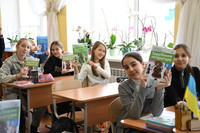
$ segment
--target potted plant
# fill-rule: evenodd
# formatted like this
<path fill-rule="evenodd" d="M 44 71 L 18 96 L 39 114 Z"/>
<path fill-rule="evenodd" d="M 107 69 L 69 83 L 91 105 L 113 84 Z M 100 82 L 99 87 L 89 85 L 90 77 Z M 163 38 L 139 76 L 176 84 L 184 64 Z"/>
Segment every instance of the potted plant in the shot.
<path fill-rule="evenodd" d="M 11 49 L 14 49 L 18 41 L 18 35 L 16 35 L 16 36 L 11 38 L 7 38 L 10 42 Z"/>
<path fill-rule="evenodd" d="M 87 31 L 80 26 L 78 26 L 76 30 L 74 30 L 72 31 L 78 32 L 79 36 L 77 40 L 79 44 L 80 43 L 87 43 L 88 47 L 88 53 L 91 54 L 91 50 L 93 45 L 92 44 L 91 35 L 92 33 Z"/>
<path fill-rule="evenodd" d="M 115 56 L 115 50 L 116 46 L 115 45 L 116 40 L 116 36 L 117 35 L 113 34 L 110 36 L 110 40 L 109 44 L 106 44 L 107 49 L 109 49 L 109 52 L 110 56 Z"/>
<path fill-rule="evenodd" d="M 122 55 L 124 55 L 132 50 L 131 49 L 131 48 L 135 48 L 135 46 L 133 46 L 134 42 L 135 41 L 132 41 L 128 43 L 124 41 L 123 42 L 123 43 L 118 45 L 120 48 L 121 46 L 120 51 L 122 51 Z"/>
<path fill-rule="evenodd" d="M 133 42 L 136 47 L 136 51 L 142 50 L 144 43 L 142 40 L 142 38 L 138 38 L 140 39 L 135 39 Z"/>

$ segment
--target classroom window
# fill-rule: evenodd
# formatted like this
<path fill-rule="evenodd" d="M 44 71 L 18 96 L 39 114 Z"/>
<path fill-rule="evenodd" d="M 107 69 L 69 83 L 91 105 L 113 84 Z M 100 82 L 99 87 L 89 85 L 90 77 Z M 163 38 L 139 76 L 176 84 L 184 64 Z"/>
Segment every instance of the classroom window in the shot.
<path fill-rule="evenodd" d="M 94 31 L 93 42 L 97 40 L 108 42 L 108 38 L 111 33 L 114 32 L 112 29 L 117 28 L 125 31 L 130 26 L 134 26 L 135 30 L 130 34 L 132 34 L 130 39 L 132 40 L 141 36 L 142 27 L 141 27 L 140 23 L 136 17 L 131 19 L 131 23 L 129 26 L 129 22 L 130 8 L 131 12 L 138 11 L 139 13 L 139 18 L 143 18 L 146 16 L 154 16 L 156 20 L 156 29 L 158 37 L 158 44 L 162 46 L 165 39 L 165 44 L 172 42 L 173 44 L 174 24 L 174 14 L 175 2 L 170 2 L 166 3 L 153 1 L 149 0 L 150 1 L 142 0 L 108 0 L 110 1 L 104 0 L 85 0 L 84 2 L 80 0 L 75 0 L 67 3 L 67 7 L 68 37 L 68 49 L 71 50 L 71 46 L 73 43 L 77 43 L 78 34 L 75 32 L 73 30 L 80 26 L 84 28 L 88 31 Z M 150 34 L 146 36 L 145 42 L 149 45 L 156 44 L 155 39 L 152 39 L 152 35 Z M 121 42 L 119 34 L 117 37 L 117 43 Z M 147 20 L 145 23 L 152 23 Z"/>

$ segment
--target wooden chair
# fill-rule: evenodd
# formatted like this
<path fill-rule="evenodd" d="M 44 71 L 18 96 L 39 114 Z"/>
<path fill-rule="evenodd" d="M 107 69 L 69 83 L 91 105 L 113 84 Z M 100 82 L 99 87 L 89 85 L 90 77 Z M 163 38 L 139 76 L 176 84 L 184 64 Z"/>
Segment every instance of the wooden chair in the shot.
<path fill-rule="evenodd" d="M 60 80 L 56 82 L 52 85 L 52 92 L 66 90 L 74 89 L 78 88 L 82 88 L 82 85 L 80 81 L 75 79 L 64 79 Z M 63 116 L 64 115 L 58 115 L 56 107 L 56 103 L 58 102 L 61 103 L 59 102 L 64 102 L 68 101 L 66 99 L 54 96 L 53 97 L 53 110 L 55 111 L 53 111 L 57 119 L 58 118 L 59 118 Z M 76 111 L 75 114 L 76 118 L 75 116 L 75 123 L 78 124 L 83 124 L 84 122 L 84 111 Z M 84 107 L 81 105 L 75 105 L 79 107 Z"/>
<path fill-rule="evenodd" d="M 112 101 L 109 106 L 110 113 L 111 119 L 111 128 L 113 133 L 114 133 L 114 123 L 116 123 L 117 122 L 119 117 L 121 113 L 122 107 L 122 105 L 120 97 L 118 97 Z"/>

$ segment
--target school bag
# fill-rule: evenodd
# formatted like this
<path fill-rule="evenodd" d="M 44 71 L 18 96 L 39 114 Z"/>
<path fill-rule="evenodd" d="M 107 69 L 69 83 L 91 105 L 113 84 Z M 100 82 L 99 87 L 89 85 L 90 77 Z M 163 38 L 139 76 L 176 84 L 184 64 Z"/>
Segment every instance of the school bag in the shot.
<path fill-rule="evenodd" d="M 77 126 L 73 120 L 67 117 L 61 117 L 54 122 L 53 123 L 51 128 L 50 133 L 61 133 L 65 131 L 65 133 L 67 132 L 68 133 L 79 133 Z"/>

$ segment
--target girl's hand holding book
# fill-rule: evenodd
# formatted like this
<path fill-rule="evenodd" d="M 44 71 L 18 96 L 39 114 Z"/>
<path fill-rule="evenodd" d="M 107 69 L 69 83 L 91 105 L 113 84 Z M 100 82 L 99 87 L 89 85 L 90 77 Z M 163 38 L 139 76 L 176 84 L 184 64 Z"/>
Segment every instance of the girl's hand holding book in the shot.
<path fill-rule="evenodd" d="M 159 82 L 156 89 L 158 91 L 165 87 L 167 87 L 171 85 L 171 81 L 172 77 L 171 71 L 167 76 L 164 76 L 164 77 L 166 81 L 167 82 Z"/>
<path fill-rule="evenodd" d="M 142 87 L 146 88 L 147 84 L 147 75 L 145 74 L 146 66 L 145 64 L 145 68 L 144 68 L 140 78 L 140 82 Z"/>
<path fill-rule="evenodd" d="M 25 74 L 26 76 L 27 71 L 28 70 L 24 69 L 24 65 L 23 65 L 20 71 L 21 72 L 17 74 L 16 77 L 17 79 L 23 77 Z"/>

